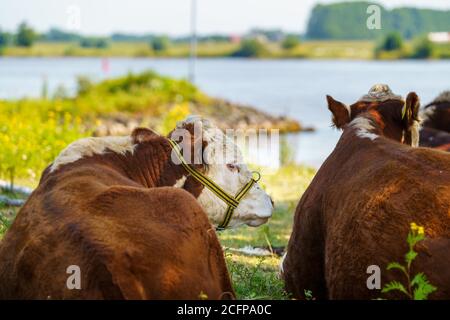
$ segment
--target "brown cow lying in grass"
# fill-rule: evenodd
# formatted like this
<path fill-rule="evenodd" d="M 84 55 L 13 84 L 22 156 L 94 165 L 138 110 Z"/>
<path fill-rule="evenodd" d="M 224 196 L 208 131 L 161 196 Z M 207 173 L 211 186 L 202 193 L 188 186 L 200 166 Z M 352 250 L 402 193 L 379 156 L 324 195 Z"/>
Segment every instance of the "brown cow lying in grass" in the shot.
<path fill-rule="evenodd" d="M 420 146 L 435 148 L 441 150 L 450 152 L 450 90 L 442 93 L 432 102 L 425 106 L 421 116 L 423 119 L 423 127 L 420 132 Z"/>
<path fill-rule="evenodd" d="M 193 299 L 206 298 L 210 299 L 233 298 L 234 293 L 224 259 L 222 249 L 211 224 L 218 224 L 223 218 L 227 206 L 209 190 L 188 174 L 181 165 L 174 163 L 171 159 L 172 150 L 168 140 L 147 129 L 136 129 L 130 137 L 89 138 L 80 140 L 70 145 L 44 173 L 39 184 L 19 213 L 0 245 L 0 299 Z M 206 121 L 194 117 L 179 124 L 179 129 L 191 132 L 197 123 L 203 128 L 200 143 L 208 147 L 202 155 L 210 159 L 194 166 L 234 195 L 251 176 L 233 142 L 221 139 L 224 134 Z M 230 222 L 231 226 L 246 224 L 256 226 L 267 221 L 273 209 L 270 197 L 255 184 L 239 204 Z M 216 163 L 214 158 L 224 145 L 238 152 L 231 163 Z M 70 274 L 65 273 L 70 266 L 78 266 L 81 276 L 81 289 L 66 286 Z"/>
<path fill-rule="evenodd" d="M 427 239 L 420 243 L 419 254 L 412 267 L 413 274 L 423 271 L 438 290 L 429 297 L 435 299 L 450 297 L 450 154 L 426 148 L 413 148 L 409 145 L 417 145 L 419 100 L 415 93 L 410 93 L 405 101 L 391 93 L 387 86 L 378 85 L 359 101 L 348 107 L 328 96 L 328 106 L 332 113 L 335 126 L 344 131 L 335 148 L 318 172 L 297 206 L 292 234 L 284 261 L 281 266 L 287 289 L 295 298 L 305 298 L 305 290 L 311 290 L 313 296 L 319 299 L 352 299 L 397 298 L 401 296 L 382 295 L 380 290 L 369 290 L 366 283 L 369 276 L 366 271 L 370 265 L 380 266 L 382 286 L 392 280 L 404 281 L 404 275 L 400 272 L 385 270 L 388 263 L 403 260 L 408 248 L 406 241 L 410 223 L 414 222 L 424 227 Z"/>
<path fill-rule="evenodd" d="M 424 107 L 423 118 L 423 126 L 426 127 L 447 132 L 450 133 L 450 91 L 445 91 L 437 97 L 430 103 Z"/>

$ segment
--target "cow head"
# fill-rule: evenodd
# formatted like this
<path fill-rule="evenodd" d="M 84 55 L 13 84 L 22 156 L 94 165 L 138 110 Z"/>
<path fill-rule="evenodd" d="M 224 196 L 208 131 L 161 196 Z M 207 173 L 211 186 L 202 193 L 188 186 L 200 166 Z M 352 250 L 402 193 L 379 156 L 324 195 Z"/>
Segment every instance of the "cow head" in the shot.
<path fill-rule="evenodd" d="M 378 136 L 383 136 L 396 141 L 414 146 L 418 146 L 419 140 L 419 109 L 420 103 L 417 94 L 413 92 L 409 93 L 405 101 L 401 96 L 394 95 L 387 85 L 374 85 L 366 96 L 365 95 L 355 103 L 349 106 L 341 102 L 334 100 L 331 96 L 327 96 L 328 106 L 333 115 L 333 123 L 338 129 L 356 128 L 357 135 L 362 138 L 368 138 L 374 141 Z"/>
<path fill-rule="evenodd" d="M 184 158 L 190 161 L 190 164 L 204 175 L 208 177 L 229 194 L 235 196 L 252 178 L 252 173 L 244 162 L 241 152 L 235 143 L 218 128 L 205 119 L 196 116 L 192 116 L 177 124 L 177 128 L 169 134 L 170 138 L 178 142 L 182 146 Z M 244 224 L 256 227 L 268 221 L 273 211 L 273 203 L 268 194 L 256 183 L 241 200 L 235 210 L 228 226 L 235 227 Z M 228 205 L 214 193 L 202 185 L 196 197 L 208 215 L 211 223 L 218 226 L 224 219 Z M 183 187 L 189 191 L 195 182 L 186 172 L 187 176 Z"/>

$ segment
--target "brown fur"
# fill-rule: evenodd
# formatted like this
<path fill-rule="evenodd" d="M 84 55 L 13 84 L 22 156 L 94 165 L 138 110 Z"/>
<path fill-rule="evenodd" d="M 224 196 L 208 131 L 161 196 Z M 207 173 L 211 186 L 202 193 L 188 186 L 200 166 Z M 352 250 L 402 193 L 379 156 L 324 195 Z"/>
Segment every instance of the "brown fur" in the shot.
<path fill-rule="evenodd" d="M 433 102 L 424 107 L 425 111 L 433 107 L 433 112 L 427 112 L 427 115 L 422 124 L 423 127 L 421 131 L 421 146 L 436 148 L 445 151 L 450 151 L 450 102 L 445 99 Z"/>
<path fill-rule="evenodd" d="M 137 129 L 132 136 L 137 145 L 133 154 L 122 155 L 110 152 L 85 158 L 65 165 L 53 172 L 48 169 L 44 172 L 39 185 L 21 210 L 0 245 L 0 299 L 199 299 L 202 293 L 210 299 L 234 298 L 234 294 L 219 241 L 204 211 L 192 195 L 182 189 L 170 187 L 185 173 L 182 168 L 169 162 L 171 149 L 166 139 L 144 129 Z M 66 268 L 70 265 L 78 265 L 81 269 L 81 290 L 68 290 L 66 286 Z M 194 194 L 199 193 L 199 186 L 191 182 L 187 189 L 195 190 Z"/>
<path fill-rule="evenodd" d="M 440 149 L 441 150 L 446 150 L 446 145 L 447 147 L 450 143 L 450 133 L 448 133 L 444 131 L 434 129 L 426 127 L 423 127 L 420 132 L 420 146 Z"/>
<path fill-rule="evenodd" d="M 450 143 L 448 144 L 441 145 L 435 148 L 438 150 L 442 150 L 443 151 L 450 152 Z"/>
<path fill-rule="evenodd" d="M 403 102 L 398 101 L 364 104 L 358 103 L 351 106 L 351 120 L 358 116 L 368 118 L 379 136 L 376 140 L 358 137 L 355 128 L 347 125 L 335 149 L 322 166 L 298 204 L 295 215 L 293 231 L 288 246 L 286 258 L 283 265 L 286 288 L 296 298 L 304 298 L 304 290 L 311 290 L 314 297 L 321 299 L 372 299 L 380 297 L 401 298 L 401 294 L 382 295 L 379 290 L 369 290 L 365 284 L 369 275 L 365 272 L 370 265 L 378 265 L 381 269 L 382 286 L 392 280 L 404 281 L 404 276 L 400 272 L 386 270 L 387 263 L 395 261 L 403 262 L 407 249 L 406 239 L 411 221 L 424 226 L 427 239 L 419 245 L 419 255 L 412 267 L 413 274 L 423 271 L 438 290 L 429 297 L 433 299 L 450 299 L 450 154 L 425 148 L 413 148 L 401 144 L 401 131 L 407 128 L 410 118 L 414 116 L 414 99 L 407 99 L 407 116 L 405 120 L 400 119 Z"/>
<path fill-rule="evenodd" d="M 426 110 L 427 108 L 434 107 L 434 112 L 430 113 L 424 121 L 422 126 L 444 131 L 450 134 L 450 101 L 440 101 L 431 103 L 423 108 Z"/>

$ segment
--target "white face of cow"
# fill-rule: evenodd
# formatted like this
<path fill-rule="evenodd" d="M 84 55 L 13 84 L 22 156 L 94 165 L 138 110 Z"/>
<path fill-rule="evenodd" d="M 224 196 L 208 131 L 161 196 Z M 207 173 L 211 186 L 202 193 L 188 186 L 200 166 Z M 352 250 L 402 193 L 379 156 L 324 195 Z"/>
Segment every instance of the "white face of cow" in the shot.
<path fill-rule="evenodd" d="M 191 117 L 177 125 L 177 128 L 182 128 L 185 124 L 199 121 L 201 123 L 203 140 L 207 143 L 207 147 L 203 151 L 203 158 L 207 165 L 206 175 L 227 192 L 231 195 L 235 196 L 252 178 L 252 173 L 243 161 L 242 153 L 233 141 L 224 135 L 222 131 L 205 120 L 197 117 Z M 228 227 L 236 227 L 243 224 L 255 227 L 267 222 L 271 216 L 273 211 L 273 206 L 272 201 L 268 194 L 256 183 L 241 200 L 234 212 Z M 215 225 L 219 225 L 224 219 L 228 205 L 215 194 L 207 188 L 204 188 L 198 198 L 198 200 L 207 213 L 211 222 Z"/>

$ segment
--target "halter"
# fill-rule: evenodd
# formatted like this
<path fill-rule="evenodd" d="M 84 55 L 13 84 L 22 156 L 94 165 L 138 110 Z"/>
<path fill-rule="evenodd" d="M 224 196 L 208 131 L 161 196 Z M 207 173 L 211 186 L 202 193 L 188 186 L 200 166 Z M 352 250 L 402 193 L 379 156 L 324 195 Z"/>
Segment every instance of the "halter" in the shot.
<path fill-rule="evenodd" d="M 252 174 L 257 174 L 256 178 L 252 177 L 250 181 L 234 196 L 231 195 L 224 190 L 218 185 L 208 177 L 192 167 L 188 164 L 182 154 L 179 146 L 176 142 L 169 138 L 168 140 L 171 146 L 180 161 L 181 164 L 186 171 L 194 178 L 204 186 L 206 187 L 222 200 L 228 205 L 225 215 L 225 217 L 221 224 L 215 230 L 221 231 L 225 229 L 228 225 L 230 221 L 234 211 L 239 204 L 241 199 L 247 194 L 254 184 L 258 182 L 260 178 L 260 174 L 257 172 L 252 172 Z"/>

